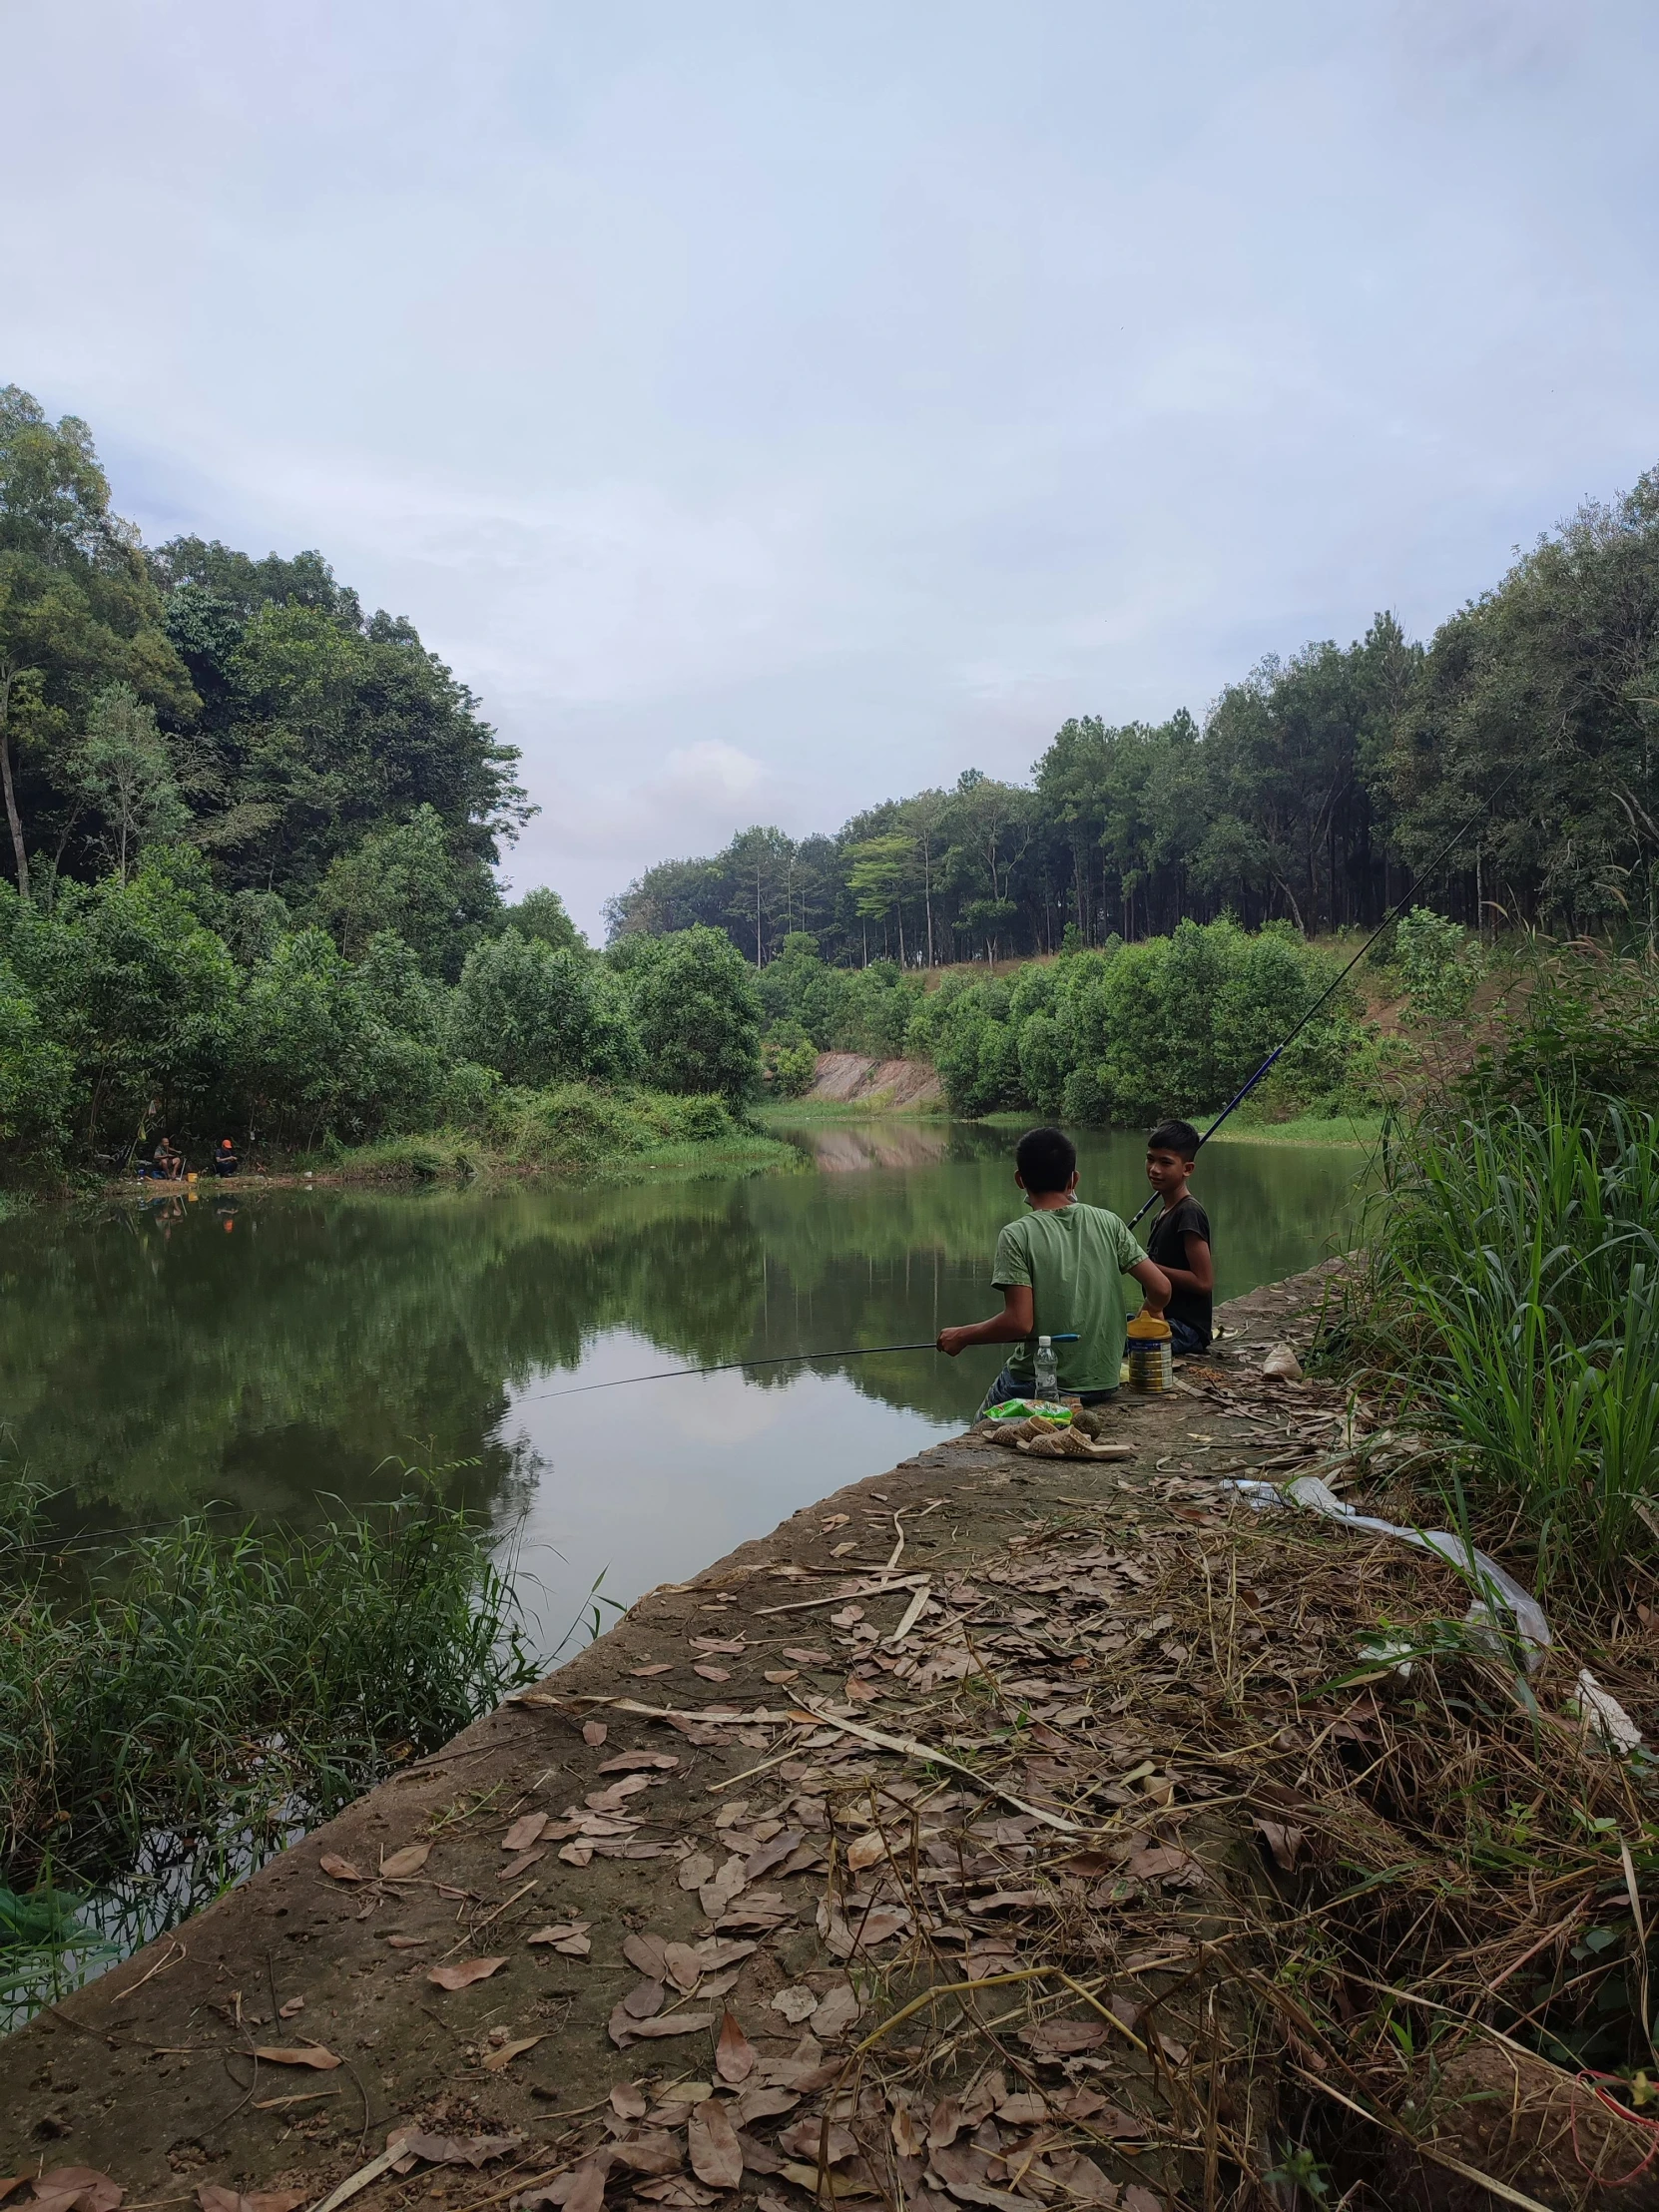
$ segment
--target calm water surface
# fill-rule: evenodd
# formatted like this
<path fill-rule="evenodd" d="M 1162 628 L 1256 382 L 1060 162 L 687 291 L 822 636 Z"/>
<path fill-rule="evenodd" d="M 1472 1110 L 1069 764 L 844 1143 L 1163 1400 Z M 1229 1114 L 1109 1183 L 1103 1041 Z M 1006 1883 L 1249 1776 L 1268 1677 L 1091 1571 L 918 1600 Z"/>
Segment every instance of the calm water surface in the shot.
<path fill-rule="evenodd" d="M 44 1212 L 0 1228 L 0 1447 L 58 1487 L 66 1526 L 124 1528 L 220 1503 L 238 1515 L 315 1521 L 335 1498 L 355 1503 L 397 1494 L 400 1461 L 447 1467 L 443 1488 L 518 1532 L 535 1629 L 548 1649 L 571 1627 L 594 1580 L 623 1603 L 660 1580 L 678 1579 L 841 1483 L 880 1471 L 963 1422 L 997 1366 L 991 1351 L 948 1362 L 928 1352 L 579 1391 L 617 1377 L 816 1349 L 918 1340 L 994 1309 L 987 1279 L 996 1230 L 1016 1212 L 1010 1129 L 886 1120 L 798 1131 L 800 1173 L 651 1185 L 514 1187 L 401 1195 L 226 1191 L 81 1220 Z M 1354 1150 L 1227 1144 L 1205 1153 L 1197 1185 L 1215 1224 L 1219 1298 L 1236 1295 L 1342 1249 L 1365 1156 Z M 1089 1134 L 1080 1139 L 1083 1195 L 1128 1213 L 1145 1194 L 1138 1137 Z"/>

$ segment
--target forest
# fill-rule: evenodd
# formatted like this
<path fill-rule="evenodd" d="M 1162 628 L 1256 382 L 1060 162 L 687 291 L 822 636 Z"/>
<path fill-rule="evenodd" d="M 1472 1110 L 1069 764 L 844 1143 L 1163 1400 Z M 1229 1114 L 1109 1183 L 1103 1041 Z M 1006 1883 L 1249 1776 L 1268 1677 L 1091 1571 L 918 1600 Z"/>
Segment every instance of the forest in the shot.
<path fill-rule="evenodd" d="M 194 1147 L 229 1131 L 240 1151 L 358 1145 L 450 1126 L 542 1163 L 722 1135 L 759 1082 L 760 1003 L 751 972 L 724 933 L 699 929 L 594 953 L 550 889 L 505 904 L 494 867 L 529 813 L 516 758 L 406 619 L 365 609 L 317 553 L 260 559 L 193 537 L 150 550 L 117 514 L 87 426 L 12 387 L 0 392 L 0 788 L 6 816 L 0 888 L 0 1174 L 16 1180 L 118 1168 L 166 1134 Z"/>
<path fill-rule="evenodd" d="M 804 931 L 830 965 L 859 966 L 879 956 L 909 968 L 1133 942 L 1230 915 L 1250 929 L 1281 919 L 1307 937 L 1379 920 L 1468 815 L 1480 818 L 1447 866 L 1421 886 L 1425 904 L 1483 930 L 1536 925 L 1564 934 L 1654 927 L 1659 838 L 1659 469 L 1612 504 L 1588 503 L 1419 644 L 1385 611 L 1356 643 L 1313 642 L 1287 660 L 1271 657 L 1221 693 L 1200 722 L 1184 708 L 1159 726 L 1068 719 L 1019 786 L 967 769 L 952 786 L 884 802 L 834 832 L 794 840 L 775 828 L 750 827 L 715 857 L 667 860 L 649 869 L 610 906 L 612 934 L 665 932 L 697 923 L 722 929 L 761 968 Z"/>

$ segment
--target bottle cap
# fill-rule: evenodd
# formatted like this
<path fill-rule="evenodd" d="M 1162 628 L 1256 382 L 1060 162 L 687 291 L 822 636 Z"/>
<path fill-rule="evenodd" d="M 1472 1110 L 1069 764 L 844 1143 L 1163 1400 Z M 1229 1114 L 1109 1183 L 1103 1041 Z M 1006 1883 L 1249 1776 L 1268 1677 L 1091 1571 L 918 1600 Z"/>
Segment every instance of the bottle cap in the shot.
<path fill-rule="evenodd" d="M 1042 1335 L 1038 1337 L 1037 1342 L 1039 1348 L 1051 1348 L 1052 1344 L 1052 1339 L 1048 1336 Z"/>
<path fill-rule="evenodd" d="M 1172 1333 L 1167 1322 L 1161 1317 L 1142 1312 L 1138 1314 L 1128 1323 L 1126 1333 L 1129 1338 L 1139 1341 L 1163 1342 L 1171 1339 Z"/>

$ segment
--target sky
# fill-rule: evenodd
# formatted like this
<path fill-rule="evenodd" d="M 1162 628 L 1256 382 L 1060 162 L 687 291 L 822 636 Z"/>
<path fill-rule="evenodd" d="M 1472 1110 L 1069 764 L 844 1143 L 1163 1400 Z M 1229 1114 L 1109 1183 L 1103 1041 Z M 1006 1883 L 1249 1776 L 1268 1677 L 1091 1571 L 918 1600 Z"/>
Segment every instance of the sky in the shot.
<path fill-rule="evenodd" d="M 1422 636 L 1588 495 L 1613 496 L 1659 458 L 1659 12 L 1646 0 L 1225 0 L 1225 4 L 948 0 L 608 0 L 603 8 L 521 0 L 4 0 L 8 140 L 0 228 L 0 377 L 91 423 L 121 510 L 153 541 L 194 531 L 256 553 L 317 547 L 368 604 L 409 616 L 517 747 L 538 814 L 503 865 L 514 892 L 551 882 L 597 938 L 604 901 L 656 859 L 713 850 L 757 820 L 799 835 L 971 767 L 1020 780 L 1068 714 L 1152 720 L 1207 704 L 1266 654 L 1360 635 L 1382 606 Z"/>

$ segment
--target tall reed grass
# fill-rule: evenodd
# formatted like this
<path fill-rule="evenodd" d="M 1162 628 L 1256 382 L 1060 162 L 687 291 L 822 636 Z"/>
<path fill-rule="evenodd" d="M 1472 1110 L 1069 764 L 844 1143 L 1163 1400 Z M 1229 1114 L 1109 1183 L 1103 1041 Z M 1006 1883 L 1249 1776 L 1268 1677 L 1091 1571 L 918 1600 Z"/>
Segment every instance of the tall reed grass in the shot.
<path fill-rule="evenodd" d="M 1367 1227 L 1368 1269 L 1360 1336 L 1373 1366 L 1391 1379 L 1409 1415 L 1442 1441 L 1441 1468 L 1483 1518 L 1500 1512 L 1536 1543 L 1539 1579 L 1605 1579 L 1628 1554 L 1659 1551 L 1644 1512 L 1659 1486 L 1659 1119 L 1604 1100 L 1580 1108 L 1562 1095 L 1543 1090 L 1525 1104 L 1430 1108 L 1387 1140 Z"/>
<path fill-rule="evenodd" d="M 195 1519 L 126 1550 L 77 1598 L 49 1590 L 35 1548 L 18 1531 L 33 1502 L 14 1484 L 9 1513 L 0 1495 L 0 1885 L 19 1895 L 34 1887 L 81 1890 L 229 1836 L 244 1859 L 263 1856 L 261 1841 L 324 1819 L 400 1759 L 433 1748 L 540 1670 L 522 1640 L 516 1603 L 480 1524 L 427 1498 L 409 1498 L 376 1514 L 347 1514 L 313 1534 L 217 1536 Z"/>

